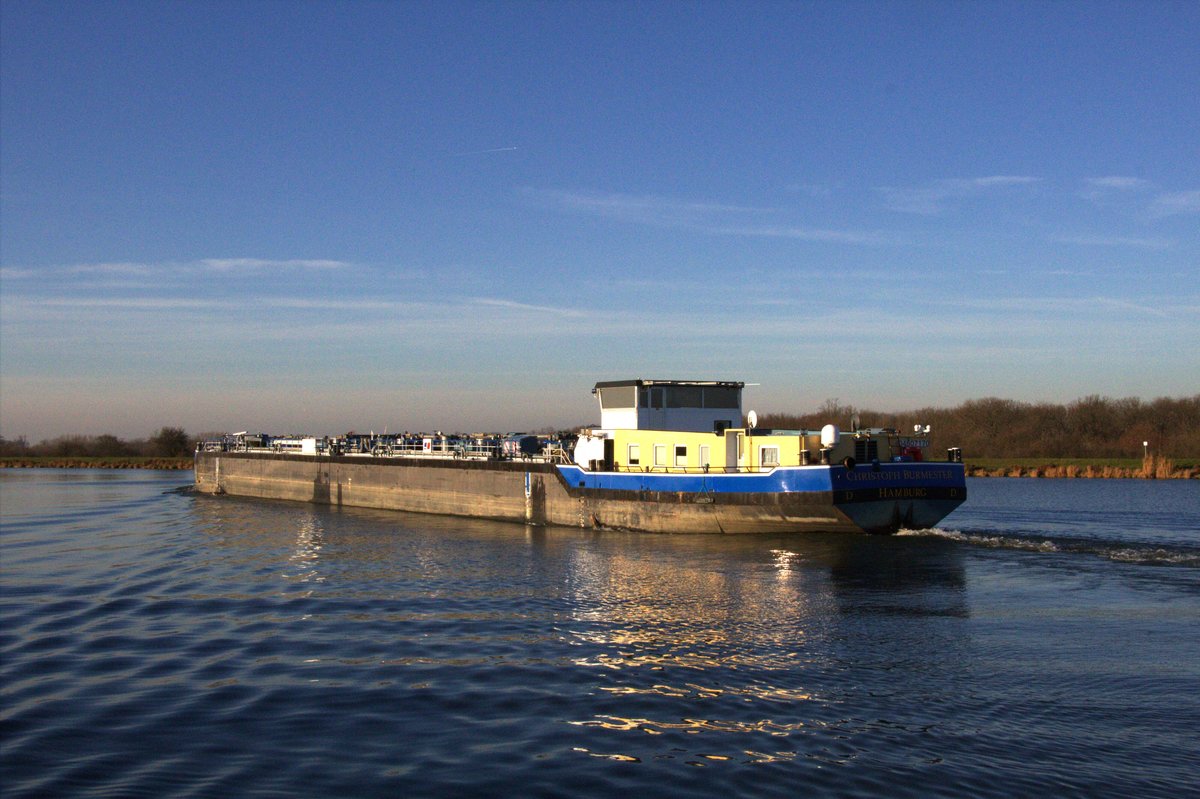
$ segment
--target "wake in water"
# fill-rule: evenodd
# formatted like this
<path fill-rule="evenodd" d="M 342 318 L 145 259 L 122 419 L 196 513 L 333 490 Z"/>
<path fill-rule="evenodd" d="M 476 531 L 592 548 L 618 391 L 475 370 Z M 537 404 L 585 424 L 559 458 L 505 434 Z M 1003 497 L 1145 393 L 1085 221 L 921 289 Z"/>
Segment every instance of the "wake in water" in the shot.
<path fill-rule="evenodd" d="M 979 547 L 1046 553 L 1068 553 L 1095 556 L 1118 562 L 1148 565 L 1177 566 L 1200 568 L 1200 548 L 1184 545 L 1161 546 L 1126 540 L 1107 540 L 1100 538 L 1084 538 L 1060 536 L 1044 537 L 1031 537 L 994 531 L 980 531 L 934 528 L 919 530 L 899 530 L 898 536 L 935 537 Z"/>

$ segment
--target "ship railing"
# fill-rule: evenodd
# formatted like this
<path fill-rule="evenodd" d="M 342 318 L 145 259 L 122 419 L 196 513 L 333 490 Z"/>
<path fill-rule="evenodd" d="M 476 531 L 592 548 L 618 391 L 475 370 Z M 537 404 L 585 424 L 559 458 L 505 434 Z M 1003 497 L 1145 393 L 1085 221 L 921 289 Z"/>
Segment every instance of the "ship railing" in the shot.
<path fill-rule="evenodd" d="M 339 454 L 351 456 L 432 459 L 505 460 L 537 462 L 569 462 L 561 446 L 552 445 L 535 454 L 527 454 L 503 441 L 482 439 L 470 440 L 458 439 L 432 440 L 427 448 L 422 440 L 395 442 L 378 442 L 368 449 L 350 448 L 341 450 Z"/>
<path fill-rule="evenodd" d="M 200 442 L 198 449 L 204 452 L 245 452 L 252 450 L 244 442 L 231 439 L 211 439 Z M 263 451 L 269 451 L 265 447 Z"/>
<path fill-rule="evenodd" d="M 328 456 L 333 455 L 372 458 L 394 458 L 504 460 L 549 463 L 570 463 L 570 458 L 559 442 L 549 442 L 537 453 L 524 453 L 512 441 L 501 438 L 436 438 L 422 437 L 371 439 L 363 437 L 351 441 L 316 439 L 317 455 Z M 298 440 L 275 439 L 263 445 L 248 445 L 245 441 L 228 438 L 202 441 L 198 448 L 205 452 L 237 452 L 283 454 L 301 454 Z"/>
<path fill-rule="evenodd" d="M 726 474 L 749 473 L 766 473 L 778 468 L 778 465 L 748 466 L 666 466 L 615 464 L 612 471 L 620 472 L 665 474 Z"/>

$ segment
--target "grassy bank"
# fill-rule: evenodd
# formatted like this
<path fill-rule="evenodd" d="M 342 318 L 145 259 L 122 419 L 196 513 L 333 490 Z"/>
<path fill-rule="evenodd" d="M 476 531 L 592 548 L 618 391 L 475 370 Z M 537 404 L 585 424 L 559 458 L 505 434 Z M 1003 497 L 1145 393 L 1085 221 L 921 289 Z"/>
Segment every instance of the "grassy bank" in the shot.
<path fill-rule="evenodd" d="M 976 477 L 1094 478 L 1189 479 L 1200 479 L 1200 460 L 1175 460 L 1154 456 L 1143 459 L 1019 458 L 997 459 L 968 459 L 966 465 L 967 476 Z"/>
<path fill-rule="evenodd" d="M 0 468 L 77 468 L 179 470 L 191 470 L 193 466 L 193 458 L 146 457 L 138 456 L 108 457 L 66 457 L 40 456 L 38 457 L 8 457 L 0 458 Z"/>

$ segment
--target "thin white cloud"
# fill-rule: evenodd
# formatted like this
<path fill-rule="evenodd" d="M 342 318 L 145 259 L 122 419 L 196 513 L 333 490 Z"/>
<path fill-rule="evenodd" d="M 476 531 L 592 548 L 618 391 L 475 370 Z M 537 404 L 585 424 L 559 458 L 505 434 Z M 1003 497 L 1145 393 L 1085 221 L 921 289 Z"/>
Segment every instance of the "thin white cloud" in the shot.
<path fill-rule="evenodd" d="M 799 240 L 856 244 L 879 244 L 888 242 L 890 238 L 872 231 L 822 229 L 790 225 L 746 223 L 746 219 L 758 220 L 770 215 L 779 215 L 779 209 L 683 200 L 652 195 L 632 195 L 616 193 L 594 193 L 528 189 L 526 195 L 560 207 L 604 216 L 632 223 L 666 227 L 683 227 L 717 235 L 795 239 Z"/>
<path fill-rule="evenodd" d="M 144 263 L 122 262 L 103 262 L 97 263 L 74 264 L 65 270 L 70 274 L 91 274 L 129 276 L 147 276 L 162 269 L 162 265 L 157 266 Z"/>
<path fill-rule="evenodd" d="M 478 150 L 454 153 L 455 157 L 481 155 L 516 151 L 520 148 L 516 146 L 507 146 L 505 147 L 498 147 Z"/>
<path fill-rule="evenodd" d="M 1149 188 L 1152 184 L 1147 180 L 1135 177 L 1115 176 L 1092 178 L 1085 180 L 1087 186 L 1097 189 L 1126 190 L 1139 190 Z"/>
<path fill-rule="evenodd" d="M 950 182 L 961 182 L 966 184 L 971 188 L 987 188 L 998 186 L 1026 185 L 1040 182 L 1041 178 L 1029 176 L 990 176 Z"/>
<path fill-rule="evenodd" d="M 284 270 L 297 269 L 321 270 L 346 268 L 350 265 L 344 261 L 330 260 L 308 259 L 277 260 L 250 258 L 230 258 L 228 259 L 201 259 L 199 264 L 207 268 L 218 271 Z"/>
<path fill-rule="evenodd" d="M 1097 306 L 1128 311 L 1160 318 L 1170 318 L 1171 314 L 1162 309 L 1146 305 L 1113 298 L 1101 297 L 1093 297 L 1090 301 Z"/>
<path fill-rule="evenodd" d="M 1106 236 L 1056 236 L 1052 240 L 1059 243 L 1092 247 L 1118 247 L 1160 250 L 1169 248 L 1172 244 L 1168 240 L 1157 238 Z"/>
<path fill-rule="evenodd" d="M 381 300 L 376 298 L 316 299 L 300 297 L 268 297 L 255 300 L 254 307 L 319 312 L 349 312 L 358 317 L 380 313 L 393 317 L 406 316 L 423 319 L 458 317 L 469 321 L 482 319 L 480 311 L 464 313 L 464 307 L 491 309 L 499 313 L 488 316 L 487 322 L 514 318 L 517 313 L 524 318 L 531 314 L 543 317 L 582 318 L 588 315 L 585 311 L 573 308 L 523 303 L 502 298 L 480 297 L 466 298 L 462 304 Z M 232 300 L 165 297 L 62 297 L 48 298 L 10 295 L 4 298 L 5 307 L 11 310 L 64 309 L 105 311 L 115 309 L 146 312 L 191 310 L 227 312 L 233 304 Z"/>
<path fill-rule="evenodd" d="M 142 297 L 128 298 L 115 297 L 103 298 L 81 297 L 69 297 L 65 298 L 37 298 L 33 299 L 13 298 L 14 305 L 37 305 L 47 307 L 76 308 L 113 308 L 154 310 L 177 309 L 230 308 L 231 301 L 193 299 L 185 298 Z"/>
<path fill-rule="evenodd" d="M 551 205 L 649 224 L 676 224 L 710 218 L 717 215 L 763 213 L 769 209 L 684 200 L 654 195 L 634 195 L 618 193 L 578 192 L 555 190 L 525 189 L 526 195 Z"/>
<path fill-rule="evenodd" d="M 1141 178 L 1125 176 L 1106 176 L 1086 179 L 1083 188 L 1078 192 L 1078 196 L 1087 201 L 1099 205 L 1103 205 L 1121 201 L 1125 198 L 1146 191 L 1154 185 L 1149 181 Z"/>
<path fill-rule="evenodd" d="M 825 198 L 833 195 L 833 187 L 820 184 L 791 184 L 786 187 L 787 191 L 806 195 L 815 198 Z"/>
<path fill-rule="evenodd" d="M 562 317 L 573 318 L 579 318 L 587 315 L 581 310 L 570 308 L 563 308 L 522 303 L 504 299 L 474 297 L 469 301 L 474 304 L 515 311 L 532 312 L 539 314 L 549 314 Z"/>
<path fill-rule="evenodd" d="M 422 307 L 422 303 L 403 302 L 371 299 L 353 299 L 338 300 L 323 298 L 272 298 L 260 299 L 261 304 L 268 307 L 301 310 L 328 311 L 352 311 L 356 312 L 379 311 L 400 311 Z"/>
<path fill-rule="evenodd" d="M 1179 308 L 1165 302 L 1153 305 L 1128 300 L 1102 296 L 1082 297 L 1014 296 L 976 299 L 962 298 L 930 299 L 932 305 L 950 305 L 956 308 L 1007 314 L 1017 313 L 1054 314 L 1075 313 L 1115 309 L 1158 318 L 1173 318 L 1178 312 Z"/>
<path fill-rule="evenodd" d="M 937 215 L 946 211 L 952 201 L 982 196 L 995 190 L 1034 185 L 1041 182 L 1041 178 L 1029 176 L 996 175 L 974 178 L 936 180 L 927 184 L 911 187 L 881 187 L 877 189 L 883 199 L 886 208 L 896 211 L 924 215 Z"/>
<path fill-rule="evenodd" d="M 8 267 L 0 267 L 0 280 L 22 280 L 34 277 L 38 274 L 36 270 L 26 268 Z"/>
<path fill-rule="evenodd" d="M 806 241 L 877 245 L 895 242 L 894 238 L 881 233 L 868 231 L 819 229 L 783 226 L 743 226 L 739 227 L 716 227 L 710 231 L 718 234 L 754 237 L 788 238 Z"/>
<path fill-rule="evenodd" d="M 1161 217 L 1177 215 L 1188 215 L 1200 213 L 1200 190 L 1192 190 L 1162 194 L 1155 198 L 1149 212 L 1154 216 Z"/>
<path fill-rule="evenodd" d="M 1091 277 L 1095 273 L 1085 270 L 1058 269 L 1045 272 L 1046 276 L 1059 277 Z"/>
<path fill-rule="evenodd" d="M 322 259 L 268 259 L 246 258 L 209 258 L 189 261 L 132 262 L 95 262 L 48 266 L 36 271 L 40 274 L 55 272 L 60 274 L 126 277 L 131 276 L 161 276 L 167 274 L 190 273 L 213 271 L 227 272 L 238 271 L 328 270 L 353 268 L 351 263 L 345 261 Z M 24 277 L 32 275 L 32 270 L 24 268 L 16 271 L 17 275 Z"/>

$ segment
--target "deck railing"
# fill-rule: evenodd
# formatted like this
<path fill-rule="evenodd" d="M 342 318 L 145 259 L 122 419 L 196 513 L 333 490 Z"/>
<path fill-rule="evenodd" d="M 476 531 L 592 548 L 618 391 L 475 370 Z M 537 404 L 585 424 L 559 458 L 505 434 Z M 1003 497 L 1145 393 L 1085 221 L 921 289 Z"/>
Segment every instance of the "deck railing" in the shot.
<path fill-rule="evenodd" d="M 411 458 L 445 460 L 504 460 L 538 462 L 569 463 L 571 459 L 559 442 L 551 442 L 536 453 L 525 453 L 512 439 L 460 439 L 436 438 L 428 441 L 421 439 L 351 442 L 336 440 L 316 439 L 315 447 L 317 456 L 334 456 L 381 458 Z M 208 440 L 200 443 L 197 448 L 201 452 L 237 452 L 267 454 L 302 454 L 297 447 L 289 445 L 282 447 L 275 441 L 262 447 L 235 440 Z"/>

